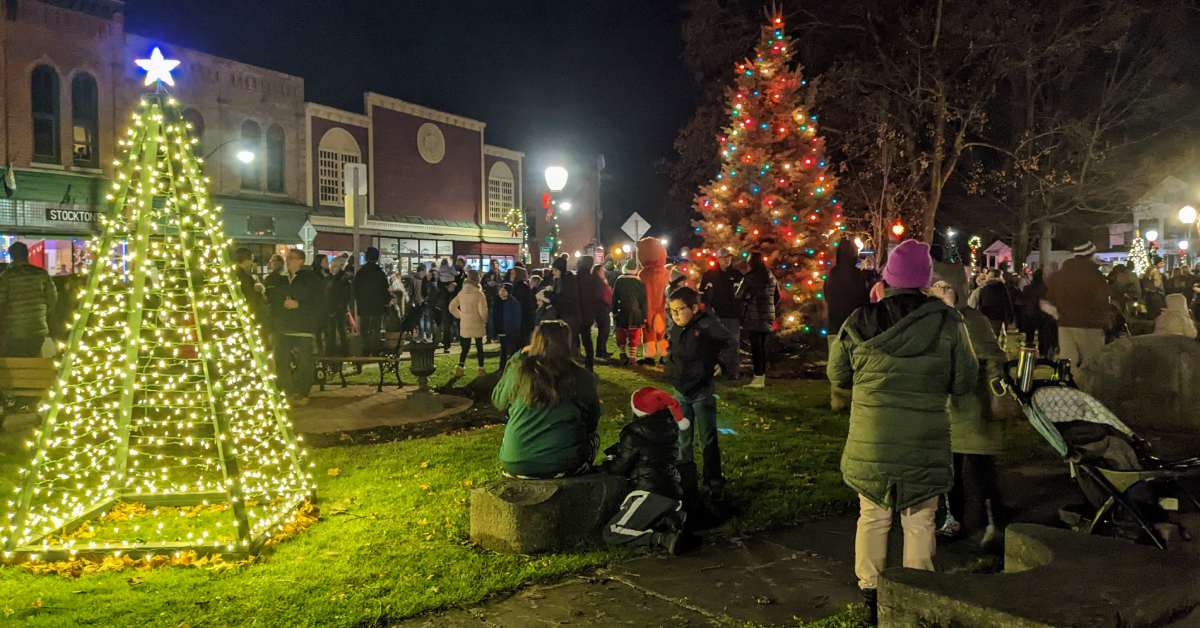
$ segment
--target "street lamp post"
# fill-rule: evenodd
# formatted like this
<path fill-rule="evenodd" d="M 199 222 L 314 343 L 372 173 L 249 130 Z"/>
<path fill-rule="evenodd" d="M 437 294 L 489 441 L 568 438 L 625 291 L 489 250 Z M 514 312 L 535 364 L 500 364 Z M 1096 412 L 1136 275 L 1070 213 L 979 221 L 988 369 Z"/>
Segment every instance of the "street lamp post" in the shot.
<path fill-rule="evenodd" d="M 235 156 L 240 163 L 247 164 L 252 163 L 256 156 L 253 151 L 243 148 L 235 153 Z M 202 159 L 206 161 L 224 147 L 235 143 L 240 142 L 240 138 L 236 138 L 225 141 L 219 144 L 207 153 Z"/>

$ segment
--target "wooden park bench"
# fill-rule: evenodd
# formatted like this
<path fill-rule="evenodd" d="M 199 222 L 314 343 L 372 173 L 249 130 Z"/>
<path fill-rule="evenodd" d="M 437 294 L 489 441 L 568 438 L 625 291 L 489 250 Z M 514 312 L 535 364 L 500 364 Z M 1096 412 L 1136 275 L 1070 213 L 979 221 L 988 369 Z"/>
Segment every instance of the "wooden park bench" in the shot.
<path fill-rule="evenodd" d="M 6 415 L 18 402 L 39 402 L 53 385 L 56 375 L 52 360 L 48 358 L 10 358 L 0 358 L 0 426 L 2 426 Z"/>
<path fill-rule="evenodd" d="M 396 332 L 390 332 L 385 335 L 383 351 L 377 356 L 323 356 L 316 359 L 316 377 L 320 390 L 324 391 L 327 384 L 332 376 L 336 375 L 339 379 L 342 389 L 347 386 L 345 375 L 347 365 L 379 364 L 380 374 L 376 391 L 382 392 L 385 381 L 386 374 L 390 373 L 394 374 L 397 388 L 403 387 L 400 371 L 401 333 Z"/>

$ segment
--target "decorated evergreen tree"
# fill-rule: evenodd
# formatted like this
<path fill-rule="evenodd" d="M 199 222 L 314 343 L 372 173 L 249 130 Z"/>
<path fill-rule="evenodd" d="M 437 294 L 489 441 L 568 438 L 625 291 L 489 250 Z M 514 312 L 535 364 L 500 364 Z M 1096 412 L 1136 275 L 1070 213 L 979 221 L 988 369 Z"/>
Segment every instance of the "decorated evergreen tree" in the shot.
<path fill-rule="evenodd" d="M 89 243 L 89 275 L 57 366 L 57 379 L 39 410 L 43 421 L 31 442 L 32 460 L 22 473 L 2 534 L 6 553 L 51 559 L 86 553 L 175 554 L 182 550 L 228 555 L 248 554 L 291 520 L 314 489 L 304 452 L 296 442 L 259 327 L 234 274 L 219 208 L 210 204 L 196 144 L 175 100 L 160 90 L 142 97 L 125 138 L 118 140 L 120 156 L 107 200 L 110 211 L 100 217 L 102 236 Z M 173 67 L 154 49 L 155 68 Z"/>
<path fill-rule="evenodd" d="M 763 252 L 783 291 L 781 321 L 785 327 L 825 331 L 820 320 L 823 281 L 832 259 L 839 231 L 844 230 L 841 205 L 833 193 L 835 181 L 824 153 L 824 142 L 817 132 L 817 117 L 805 104 L 808 89 L 799 67 L 789 66 L 794 52 L 792 40 L 785 34 L 783 17 L 777 11 L 764 26 L 753 58 L 737 62 L 735 82 L 727 92 L 730 122 L 717 139 L 722 162 L 721 172 L 696 195 L 695 210 L 703 217 L 692 224 L 707 248 L 699 251 L 713 267 L 718 250 L 726 248 L 745 261 L 754 250 Z"/>
<path fill-rule="evenodd" d="M 1151 264 L 1146 241 L 1139 231 L 1136 236 L 1130 247 L 1129 254 L 1129 266 L 1139 278 L 1150 268 Z"/>

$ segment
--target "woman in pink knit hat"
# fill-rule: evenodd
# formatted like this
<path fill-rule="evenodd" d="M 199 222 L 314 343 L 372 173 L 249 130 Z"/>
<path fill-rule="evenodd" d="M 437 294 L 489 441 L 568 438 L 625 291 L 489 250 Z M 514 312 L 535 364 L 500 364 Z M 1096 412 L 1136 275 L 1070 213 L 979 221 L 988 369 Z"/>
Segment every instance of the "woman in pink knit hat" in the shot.
<path fill-rule="evenodd" d="M 833 385 L 853 389 L 849 431 L 841 463 L 844 481 L 860 495 L 860 508 L 855 547 L 855 571 L 872 619 L 875 615 L 877 577 L 886 564 L 887 539 L 894 511 L 899 510 L 904 531 L 903 566 L 932 571 L 935 545 L 934 517 L 939 496 L 950 489 L 953 478 L 949 420 L 946 410 L 949 394 L 961 395 L 973 390 L 979 368 L 958 311 L 924 292 L 931 284 L 932 266 L 928 244 L 908 239 L 891 252 L 883 276 L 887 288 L 881 300 L 855 310 L 831 344 L 827 371 Z"/>

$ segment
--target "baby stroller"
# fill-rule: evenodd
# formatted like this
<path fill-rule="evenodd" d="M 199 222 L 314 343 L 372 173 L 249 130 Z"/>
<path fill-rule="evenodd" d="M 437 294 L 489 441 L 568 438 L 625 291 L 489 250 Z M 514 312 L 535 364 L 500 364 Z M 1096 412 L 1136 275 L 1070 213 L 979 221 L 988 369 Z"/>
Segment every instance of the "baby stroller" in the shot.
<path fill-rule="evenodd" d="M 1136 434 L 1097 400 L 1076 387 L 1068 361 L 1051 361 L 1037 358 L 1036 349 L 1024 348 L 1018 360 L 1006 363 L 1003 380 L 994 383 L 995 395 L 1010 393 L 1019 401 L 1024 414 L 1034 428 L 1065 461 L 1088 503 L 1089 512 L 1081 513 L 1080 527 L 1087 533 L 1103 533 L 1129 537 L 1165 549 L 1166 540 L 1154 524 L 1167 522 L 1167 504 L 1176 509 L 1184 498 L 1200 511 L 1200 501 L 1183 487 L 1179 479 L 1200 476 L 1200 456 L 1167 462 L 1154 456 L 1148 442 Z M 1050 368 L 1049 378 L 1038 378 L 1034 373 L 1040 366 L 1043 375 Z"/>

